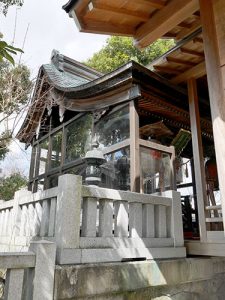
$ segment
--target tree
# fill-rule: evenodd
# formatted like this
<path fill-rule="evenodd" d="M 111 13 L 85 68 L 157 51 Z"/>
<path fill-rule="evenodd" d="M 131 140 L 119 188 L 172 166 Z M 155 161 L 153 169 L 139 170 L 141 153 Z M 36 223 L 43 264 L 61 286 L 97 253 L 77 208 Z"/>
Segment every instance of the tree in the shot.
<path fill-rule="evenodd" d="M 133 60 L 143 65 L 146 65 L 151 62 L 158 57 L 174 46 L 174 40 L 158 40 L 148 47 L 141 51 L 133 45 L 133 40 L 128 37 L 124 37 L 114 36 L 107 39 L 106 45 L 98 52 L 93 55 L 86 63 L 89 66 L 101 72 L 106 73 L 111 71 L 117 68 L 131 60 Z"/>
<path fill-rule="evenodd" d="M 22 0 L 1 0 L 0 3 L 0 12 L 4 14 L 5 15 L 7 14 L 8 10 L 9 7 L 14 5 L 21 6 L 22 6 L 24 1 Z"/>
<path fill-rule="evenodd" d="M 3 36 L 0 32 L 0 62 L 1 62 L 5 59 L 7 60 L 14 65 L 15 64 L 14 57 L 13 59 L 12 54 L 15 55 L 17 55 L 18 52 L 23 53 L 23 51 L 21 49 L 17 48 L 14 47 L 9 45 L 8 43 L 3 40 L 2 39 Z"/>
<path fill-rule="evenodd" d="M 30 79 L 30 71 L 26 66 L 21 64 L 14 67 L 9 63 L 5 61 L 0 63 L 0 128 L 0 160 L 3 159 L 8 151 L 8 147 L 14 135 L 14 132 L 22 116 L 21 113 L 25 108 L 28 104 L 29 95 L 30 95 L 32 87 L 32 83 Z"/>
<path fill-rule="evenodd" d="M 13 174 L 12 174 L 8 177 L 4 178 L 0 180 L 0 199 L 3 200 L 8 200 L 13 199 L 14 195 L 15 192 L 21 188 L 27 186 L 27 179 L 19 173 L 15 173 Z"/>

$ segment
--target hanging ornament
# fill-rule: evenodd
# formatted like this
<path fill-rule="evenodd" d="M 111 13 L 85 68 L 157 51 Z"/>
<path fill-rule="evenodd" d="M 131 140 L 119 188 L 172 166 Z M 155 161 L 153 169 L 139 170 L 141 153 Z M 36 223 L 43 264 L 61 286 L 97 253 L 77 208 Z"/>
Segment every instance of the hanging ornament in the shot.
<path fill-rule="evenodd" d="M 186 178 L 188 178 L 189 177 L 188 166 L 186 162 L 185 173 Z"/>

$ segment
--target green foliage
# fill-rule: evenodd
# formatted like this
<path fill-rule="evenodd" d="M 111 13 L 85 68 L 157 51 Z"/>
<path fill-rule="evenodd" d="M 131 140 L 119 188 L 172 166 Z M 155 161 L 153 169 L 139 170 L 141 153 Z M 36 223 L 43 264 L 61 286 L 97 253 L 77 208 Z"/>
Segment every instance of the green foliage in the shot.
<path fill-rule="evenodd" d="M 23 51 L 19 48 L 14 47 L 8 44 L 6 41 L 2 40 L 3 36 L 1 32 L 0 35 L 0 62 L 4 61 L 2 60 L 6 60 L 8 61 L 14 65 L 15 63 L 14 59 L 12 55 L 16 55 L 18 53 L 23 53 Z M 22 6 L 24 1 L 22 0 L 0 0 L 0 13 L 3 13 L 6 17 L 8 10 L 9 7 L 14 5 L 18 6 Z"/>
<path fill-rule="evenodd" d="M 0 65 L 0 113 L 4 113 L 4 115 L 9 116 L 13 112 L 19 112 L 21 105 L 27 104 L 28 97 L 31 91 L 32 86 L 32 82 L 30 80 L 30 72 L 28 68 L 24 65 L 20 64 L 13 68 L 8 62 L 2 62 Z"/>
<path fill-rule="evenodd" d="M 8 10 L 9 7 L 14 5 L 18 6 L 22 6 L 24 1 L 22 0 L 0 0 L 0 12 L 4 14 L 5 15 L 7 14 Z"/>
<path fill-rule="evenodd" d="M 17 55 L 18 52 L 23 53 L 23 51 L 21 49 L 11 46 L 4 41 L 0 38 L 0 62 L 1 62 L 5 59 L 7 60 L 14 65 L 15 64 L 14 57 L 13 59 L 12 54 L 15 55 Z"/>
<path fill-rule="evenodd" d="M 7 177 L 0 180 L 0 199 L 3 200 L 8 200 L 13 199 L 14 195 L 14 193 L 18 190 L 23 187 L 26 187 L 27 183 L 27 179 L 19 173 L 15 173 Z"/>
<path fill-rule="evenodd" d="M 24 109 L 28 102 L 28 100 L 32 87 L 32 83 L 30 80 L 30 72 L 28 68 L 24 65 L 18 65 L 14 67 L 9 63 L 5 61 L 0 63 L 0 124 L 2 125 L 0 129 L 0 160 L 2 160 L 5 156 L 8 151 L 8 147 L 12 138 L 16 125 L 19 120 L 20 116 L 20 112 Z"/>
<path fill-rule="evenodd" d="M 8 147 L 10 143 L 11 139 L 11 132 L 8 130 L 5 131 L 1 133 L 0 134 L 0 161 L 4 159 L 6 155 L 9 151 Z"/>
<path fill-rule="evenodd" d="M 146 65 L 151 62 L 158 57 L 174 46 L 173 40 L 158 40 L 148 47 L 141 51 L 133 45 L 133 40 L 128 37 L 122 37 L 114 36 L 107 39 L 106 45 L 98 52 L 93 55 L 86 63 L 89 66 L 95 69 L 104 73 L 110 72 L 131 60 L 133 60 L 143 65 Z"/>

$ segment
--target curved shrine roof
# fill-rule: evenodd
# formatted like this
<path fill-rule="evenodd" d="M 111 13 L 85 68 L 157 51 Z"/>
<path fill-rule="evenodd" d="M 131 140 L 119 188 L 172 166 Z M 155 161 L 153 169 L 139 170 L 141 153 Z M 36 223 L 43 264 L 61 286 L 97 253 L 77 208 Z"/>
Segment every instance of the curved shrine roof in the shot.
<path fill-rule="evenodd" d="M 166 79 L 133 61 L 127 63 L 111 73 L 103 74 L 67 57 L 60 54 L 56 51 L 53 52 L 51 63 L 41 66 L 33 95 L 32 103 L 25 120 L 17 136 L 21 141 L 29 144 L 42 117 L 45 110 L 55 104 L 64 109 L 80 112 L 89 111 L 93 111 L 126 102 L 135 99 L 139 99 L 139 103 L 140 109 L 148 110 L 156 114 L 171 118 L 187 125 L 189 123 L 188 104 L 186 91 L 178 86 L 172 84 Z M 208 126 L 205 122 L 204 129 Z"/>

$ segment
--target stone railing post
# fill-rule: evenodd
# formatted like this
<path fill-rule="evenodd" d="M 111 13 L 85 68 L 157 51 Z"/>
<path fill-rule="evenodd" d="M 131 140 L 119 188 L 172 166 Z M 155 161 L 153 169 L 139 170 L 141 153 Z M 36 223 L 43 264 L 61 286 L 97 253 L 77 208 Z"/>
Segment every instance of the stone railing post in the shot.
<path fill-rule="evenodd" d="M 29 250 L 36 254 L 36 261 L 34 269 L 29 270 L 27 276 L 27 280 L 25 284 L 25 294 L 23 299 L 27 299 L 40 300 L 38 299 L 47 300 L 52 300 L 54 295 L 54 283 L 55 267 L 56 247 L 55 243 L 44 240 L 36 241 L 31 242 Z"/>
<path fill-rule="evenodd" d="M 59 177 L 58 190 L 57 203 L 56 214 L 55 237 L 57 249 L 57 262 L 62 264 L 62 258 L 64 249 L 68 250 L 71 249 L 79 248 L 80 238 L 80 217 L 81 207 L 82 177 L 70 174 L 66 174 Z"/>
<path fill-rule="evenodd" d="M 165 195 L 167 197 L 172 198 L 172 205 L 171 228 L 171 232 L 172 236 L 174 239 L 174 246 L 176 247 L 180 247 L 184 245 L 183 227 L 182 216 L 181 200 L 180 193 L 176 191 L 170 190 L 171 191 L 166 191 L 162 194 Z"/>
<path fill-rule="evenodd" d="M 24 190 L 18 190 L 20 191 L 16 191 L 14 197 L 13 210 L 11 223 L 12 227 L 10 242 L 10 250 L 14 250 L 13 251 L 17 250 L 16 247 L 16 236 L 17 238 L 20 234 L 21 222 L 21 209 L 19 203 L 22 198 L 28 196 L 32 194 L 30 191 Z"/>

